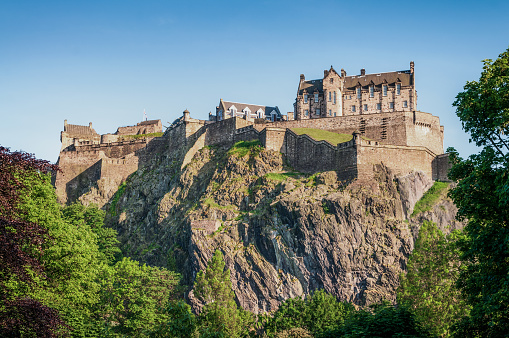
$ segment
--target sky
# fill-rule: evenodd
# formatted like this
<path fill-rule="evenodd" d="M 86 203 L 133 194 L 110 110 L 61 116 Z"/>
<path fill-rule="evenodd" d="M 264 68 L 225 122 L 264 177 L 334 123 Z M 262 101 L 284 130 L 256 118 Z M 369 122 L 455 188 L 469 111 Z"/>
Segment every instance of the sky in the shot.
<path fill-rule="evenodd" d="M 88 125 L 90 121 L 99 134 L 114 133 L 119 126 L 134 125 L 142 120 L 144 109 L 149 119 L 160 119 L 166 127 L 188 108 L 194 118 L 207 119 L 222 98 L 229 101 L 276 106 L 283 112 L 292 111 L 301 72 L 308 79 L 321 79 L 325 68 L 345 69 L 348 75 L 357 75 L 363 67 L 367 74 L 409 69 L 410 60 L 415 62 L 417 109 L 437 115 L 445 129 L 444 149 L 452 145 L 465 157 L 478 151 L 463 131 L 452 104 L 467 81 L 479 79 L 484 59 L 494 59 L 509 47 L 509 1 L 306 1 L 155 1 L 151 0 L 137 1 L 50 1 L 0 0 L 0 145 L 34 154 L 38 158 L 56 162 L 60 148 L 60 135 L 66 118 L 70 124 Z"/>

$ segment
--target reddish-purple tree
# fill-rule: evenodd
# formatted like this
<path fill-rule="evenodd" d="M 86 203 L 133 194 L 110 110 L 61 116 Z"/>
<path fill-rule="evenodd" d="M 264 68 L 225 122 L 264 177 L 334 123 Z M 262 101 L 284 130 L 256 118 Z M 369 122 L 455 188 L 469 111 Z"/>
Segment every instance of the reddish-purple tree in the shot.
<path fill-rule="evenodd" d="M 10 294 L 5 284 L 5 280 L 14 276 L 20 281 L 29 284 L 34 282 L 28 271 L 30 270 L 44 277 L 44 270 L 39 260 L 42 253 L 42 245 L 47 238 L 47 230 L 36 223 L 26 221 L 25 215 L 22 209 L 20 196 L 26 188 L 23 182 L 23 178 L 37 173 L 46 173 L 59 170 L 57 166 L 51 164 L 47 161 L 37 159 L 31 154 L 23 152 L 12 152 L 7 148 L 0 146 L 0 302 L 0 336 L 13 337 L 35 335 L 39 337 L 56 337 L 61 335 L 66 326 L 59 316 L 57 311 L 47 307 L 36 300 L 25 297 L 14 297 Z"/>

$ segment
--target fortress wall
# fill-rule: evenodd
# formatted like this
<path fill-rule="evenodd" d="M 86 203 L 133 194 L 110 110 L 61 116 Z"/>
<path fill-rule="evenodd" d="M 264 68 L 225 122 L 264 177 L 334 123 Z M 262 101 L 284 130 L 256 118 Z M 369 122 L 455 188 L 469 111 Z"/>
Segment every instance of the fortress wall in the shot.
<path fill-rule="evenodd" d="M 336 147 L 325 141 L 317 141 L 311 138 L 307 135 L 298 135 L 290 130 L 286 130 L 286 139 L 284 145 L 285 158 L 295 170 L 307 173 L 312 173 L 326 171 L 337 171 L 339 179 L 344 180 L 356 177 L 357 173 L 357 157 L 356 146 L 353 140 L 340 144 Z"/>
<path fill-rule="evenodd" d="M 244 127 L 236 130 L 235 133 L 235 142 L 242 141 L 247 141 L 260 140 L 261 142 L 260 136 L 260 132 L 253 127 L 253 125 L 249 125 L 251 126 Z"/>
<path fill-rule="evenodd" d="M 449 158 L 449 154 L 447 152 L 446 154 L 442 154 L 437 156 L 433 161 L 432 164 L 433 174 L 432 179 L 435 180 L 446 181 L 450 181 L 448 177 L 448 172 L 450 169 L 452 165 Z"/>
<path fill-rule="evenodd" d="M 357 163 L 359 170 L 359 178 L 371 176 L 373 172 L 373 165 L 382 163 L 393 170 L 397 174 L 406 174 L 415 171 L 423 171 L 428 177 L 432 177 L 432 163 L 435 156 L 431 151 L 423 147 L 415 147 L 374 144 L 376 143 L 362 140 L 358 152 L 358 159 Z"/>
<path fill-rule="evenodd" d="M 162 132 L 162 125 L 160 120 L 158 120 L 158 123 L 153 123 L 147 124 L 139 123 L 138 122 L 136 126 L 132 126 L 120 127 L 117 130 L 116 135 L 130 135 L 147 134 L 151 133 Z"/>
<path fill-rule="evenodd" d="M 60 203 L 65 203 L 69 200 L 75 200 L 79 195 L 78 187 L 82 184 L 88 185 L 92 182 L 96 182 L 101 177 L 100 166 L 100 160 L 103 154 L 100 150 L 87 150 L 82 152 L 69 151 L 61 152 L 57 163 L 62 171 L 55 174 L 53 181 L 56 191 L 57 197 Z"/>
<path fill-rule="evenodd" d="M 260 140 L 262 144 L 266 149 L 285 153 L 285 137 L 286 129 L 282 128 L 266 127 L 260 134 Z"/>
<path fill-rule="evenodd" d="M 407 122 L 407 131 L 408 145 L 413 146 L 423 146 L 427 147 L 436 154 L 441 154 L 444 152 L 443 147 L 443 129 L 441 128 L 439 118 L 428 113 L 415 111 L 411 113 L 410 118 Z"/>
<path fill-rule="evenodd" d="M 334 117 L 329 117 L 317 119 L 285 121 L 282 121 L 256 125 L 256 129 L 267 127 L 288 128 L 309 128 L 320 129 L 338 133 L 351 134 L 355 131 L 360 131 L 365 137 L 388 144 L 407 145 L 406 132 L 406 122 L 412 112 L 398 112 L 394 113 L 386 113 L 346 116 Z"/>

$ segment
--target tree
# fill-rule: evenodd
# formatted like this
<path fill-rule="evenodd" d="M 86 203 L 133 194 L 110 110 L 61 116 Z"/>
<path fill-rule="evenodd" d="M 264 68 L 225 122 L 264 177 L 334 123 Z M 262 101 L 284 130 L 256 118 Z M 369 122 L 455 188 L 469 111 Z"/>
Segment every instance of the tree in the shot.
<path fill-rule="evenodd" d="M 176 301 L 169 301 L 164 311 L 169 317 L 167 321 L 160 324 L 156 331 L 155 336 L 160 337 L 185 338 L 192 337 L 196 330 L 196 318 L 191 311 L 191 307 L 182 300 Z"/>
<path fill-rule="evenodd" d="M 479 80 L 468 82 L 464 87 L 464 91 L 458 94 L 453 104 L 465 130 L 470 133 L 472 141 L 483 150 L 478 154 L 474 154 L 464 161 L 453 148 L 450 157 L 453 164 L 449 174 L 450 179 L 458 181 L 458 185 L 449 193 L 458 208 L 458 218 L 469 220 L 465 230 L 467 239 L 462 246 L 462 260 L 468 262 L 467 268 L 458 279 L 458 284 L 472 308 L 470 316 L 465 318 L 457 328 L 457 335 L 467 337 L 481 336 L 486 337 L 504 336 L 509 330 L 509 156 L 509 48 L 496 61 L 484 60 L 484 67 Z"/>
<path fill-rule="evenodd" d="M 298 298 L 291 298 L 282 303 L 272 317 L 268 317 L 265 326 L 265 331 L 269 337 L 278 336 L 278 334 L 295 328 L 303 328 L 316 335 L 341 325 L 349 314 L 355 310 L 352 304 L 340 302 L 332 295 L 327 293 L 323 290 L 318 290 L 304 299 Z"/>
<path fill-rule="evenodd" d="M 410 308 L 429 331 L 439 336 L 448 336 L 452 325 L 468 313 L 469 309 L 456 285 L 460 271 L 464 266 L 459 258 L 460 253 L 457 244 L 460 239 L 464 237 L 460 232 L 452 232 L 447 238 L 433 222 L 425 221 L 420 228 L 418 237 L 415 243 L 415 247 L 409 258 L 406 275 L 402 274 L 400 278 L 400 286 L 397 294 L 398 304 L 404 304 Z"/>
<path fill-rule="evenodd" d="M 335 329 L 327 331 L 318 337 L 325 338 L 354 337 L 359 338 L 364 337 L 368 338 L 403 337 L 413 338 L 422 337 L 433 337 L 422 325 L 410 309 L 405 306 L 397 305 L 399 306 L 390 305 L 387 301 L 380 304 L 373 304 L 370 309 L 354 311 L 344 322 Z"/>
<path fill-rule="evenodd" d="M 148 335 L 163 323 L 168 321 L 168 316 L 164 308 L 165 304 L 175 296 L 179 279 L 178 275 L 165 269 L 143 265 L 128 258 L 124 258 L 112 267 L 104 269 L 101 276 L 101 288 L 95 312 L 106 325 L 110 334 L 139 337 Z"/>
<path fill-rule="evenodd" d="M 249 330 L 254 322 L 253 316 L 248 312 L 242 309 L 238 309 L 234 299 L 234 294 L 232 289 L 229 269 L 225 270 L 225 264 L 221 250 L 216 250 L 205 271 L 200 271 L 197 276 L 194 287 L 194 293 L 205 305 L 199 319 L 199 328 L 202 336 L 212 336 L 239 337 L 245 336 L 249 334 Z"/>
<path fill-rule="evenodd" d="M 36 278 L 45 278 L 44 268 L 39 259 L 43 253 L 42 246 L 48 238 L 48 231 L 42 226 L 26 219 L 26 214 L 20 207 L 22 194 L 27 187 L 22 180 L 26 177 L 41 173 L 46 173 L 52 170 L 58 170 L 58 167 L 46 161 L 35 159 L 33 155 L 22 152 L 12 152 L 7 148 L 0 146 L 0 335 L 5 336 L 30 336 L 53 337 L 59 335 L 65 330 L 65 326 L 57 311 L 44 305 L 39 301 L 21 293 L 19 291 L 29 291 L 35 283 Z"/>

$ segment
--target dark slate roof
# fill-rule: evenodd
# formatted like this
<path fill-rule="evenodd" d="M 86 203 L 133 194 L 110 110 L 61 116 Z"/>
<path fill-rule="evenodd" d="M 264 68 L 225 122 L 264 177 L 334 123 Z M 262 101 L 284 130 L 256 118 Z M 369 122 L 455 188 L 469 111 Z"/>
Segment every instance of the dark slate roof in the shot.
<path fill-rule="evenodd" d="M 323 93 L 323 82 L 322 78 L 317 80 L 313 80 L 305 81 L 300 84 L 299 91 L 299 95 L 301 95 L 302 94 L 304 89 L 306 90 L 308 94 L 312 94 L 316 91 L 320 92 L 318 93 Z"/>
<path fill-rule="evenodd" d="M 351 76 L 346 76 L 345 79 L 344 88 L 352 90 L 359 84 L 364 87 L 373 84 L 376 86 L 380 86 L 385 82 L 390 85 L 399 82 L 404 86 L 413 85 L 413 76 L 410 70 L 403 70 L 405 71 L 400 71 L 381 73 Z M 323 93 L 323 79 L 318 79 L 316 80 L 312 80 L 301 82 L 299 86 L 299 95 L 303 95 L 304 88 L 308 94 L 311 95 L 317 91 Z"/>
<path fill-rule="evenodd" d="M 225 108 L 225 110 L 229 110 L 229 108 L 233 105 L 237 108 L 237 112 L 243 111 L 247 106 L 251 112 L 252 113 L 256 113 L 259 109 L 263 110 L 265 114 L 270 114 L 272 110 L 276 110 L 277 113 L 280 114 L 278 107 L 265 106 L 250 104 L 226 101 L 222 101 Z"/>
<path fill-rule="evenodd" d="M 355 88 L 359 84 L 364 87 L 374 84 L 376 86 L 381 86 L 384 82 L 390 85 L 395 83 L 400 82 L 402 86 L 413 85 L 413 76 L 410 70 L 404 70 L 406 71 L 401 71 L 373 74 L 350 76 L 346 76 L 344 87 L 351 90 Z"/>
<path fill-rule="evenodd" d="M 137 124 L 141 126 L 142 125 L 148 125 L 157 124 L 161 121 L 159 120 L 146 120 L 148 121 L 143 121 Z"/>
<path fill-rule="evenodd" d="M 70 134 L 83 135 L 98 135 L 94 129 L 88 126 L 75 125 L 71 124 L 66 124 L 68 125 L 64 126 L 64 131 L 70 133 Z"/>

